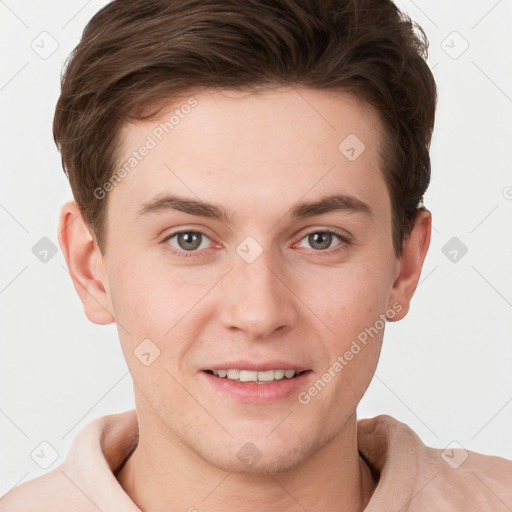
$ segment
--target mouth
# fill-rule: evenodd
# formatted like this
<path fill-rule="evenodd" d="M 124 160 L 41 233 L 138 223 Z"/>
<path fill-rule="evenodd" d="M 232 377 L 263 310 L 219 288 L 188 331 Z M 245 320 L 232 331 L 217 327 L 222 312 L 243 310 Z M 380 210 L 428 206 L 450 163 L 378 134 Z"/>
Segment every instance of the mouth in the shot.
<path fill-rule="evenodd" d="M 211 389 L 215 396 L 232 399 L 240 403 L 261 405 L 275 403 L 285 399 L 290 399 L 308 385 L 314 374 L 313 370 L 305 366 L 301 366 L 289 361 L 278 359 L 263 361 L 249 359 L 226 361 L 222 363 L 211 363 L 211 367 L 205 367 L 199 372 L 207 386 Z"/>
<path fill-rule="evenodd" d="M 245 383 L 266 385 L 275 383 L 284 380 L 289 380 L 297 378 L 303 374 L 312 371 L 310 370 L 282 369 L 283 368 L 259 370 L 250 370 L 229 368 L 231 369 L 217 369 L 205 370 L 206 373 L 220 379 L 224 379 L 240 383 Z"/>

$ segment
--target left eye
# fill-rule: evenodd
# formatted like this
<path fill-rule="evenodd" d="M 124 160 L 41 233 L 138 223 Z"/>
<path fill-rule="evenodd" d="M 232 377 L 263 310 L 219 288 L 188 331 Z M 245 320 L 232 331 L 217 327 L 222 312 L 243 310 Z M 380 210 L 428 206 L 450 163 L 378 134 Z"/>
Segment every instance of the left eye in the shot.
<path fill-rule="evenodd" d="M 191 252 L 196 250 L 203 249 L 207 248 L 210 240 L 207 236 L 200 232 L 194 231 L 181 231 L 170 236 L 165 240 L 168 242 L 174 247 L 180 250 Z"/>
<path fill-rule="evenodd" d="M 319 250 L 325 250 L 334 247 L 339 244 L 333 244 L 337 239 L 343 243 L 343 238 L 336 233 L 328 231 L 319 231 L 317 232 L 311 233 L 303 238 L 299 244 L 300 246 L 305 239 L 312 249 Z"/>

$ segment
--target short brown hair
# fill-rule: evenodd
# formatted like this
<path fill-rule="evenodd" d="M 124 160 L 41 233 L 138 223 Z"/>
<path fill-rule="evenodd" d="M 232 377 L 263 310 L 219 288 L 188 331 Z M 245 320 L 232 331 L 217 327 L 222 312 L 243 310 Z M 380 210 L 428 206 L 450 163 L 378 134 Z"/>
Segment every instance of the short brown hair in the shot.
<path fill-rule="evenodd" d="M 105 252 L 107 201 L 96 197 L 94 191 L 108 181 L 116 169 L 120 129 L 126 121 L 149 118 L 158 106 L 184 92 L 208 88 L 232 88 L 250 90 L 276 85 L 300 86 L 350 92 L 374 107 L 383 123 L 383 174 L 391 196 L 394 252 L 400 256 L 404 239 L 411 231 L 430 180 L 430 144 L 434 122 L 437 92 L 434 79 L 426 61 L 428 44 L 425 33 L 388 0 L 116 0 L 98 12 L 86 26 L 81 41 L 72 54 L 62 78 L 62 91 L 56 107 L 53 129 L 75 200 L 101 251 Z"/>

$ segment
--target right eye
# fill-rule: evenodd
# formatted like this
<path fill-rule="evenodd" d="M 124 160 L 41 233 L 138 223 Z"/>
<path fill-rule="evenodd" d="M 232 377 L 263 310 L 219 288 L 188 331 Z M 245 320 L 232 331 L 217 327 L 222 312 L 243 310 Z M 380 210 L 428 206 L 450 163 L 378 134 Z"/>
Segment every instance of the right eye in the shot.
<path fill-rule="evenodd" d="M 179 253 L 194 253 L 200 250 L 208 248 L 208 242 L 212 241 L 203 233 L 199 231 L 187 230 L 182 230 L 171 234 L 164 239 L 164 241 L 174 248 L 170 250 L 175 254 L 180 255 Z"/>

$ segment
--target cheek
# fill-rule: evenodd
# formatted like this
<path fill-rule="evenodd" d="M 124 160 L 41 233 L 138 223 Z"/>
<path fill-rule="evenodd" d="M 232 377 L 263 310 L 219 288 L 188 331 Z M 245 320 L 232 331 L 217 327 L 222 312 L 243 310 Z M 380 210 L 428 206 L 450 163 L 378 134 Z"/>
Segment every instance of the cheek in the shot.
<path fill-rule="evenodd" d="M 325 352 L 317 379 L 309 389 L 305 390 L 306 395 L 302 397 L 302 403 L 316 400 L 317 414 L 319 418 L 327 414 L 334 418 L 343 418 L 347 412 L 355 409 L 372 379 L 379 359 L 385 327 L 385 302 L 378 290 L 368 284 L 363 284 L 357 276 L 353 276 L 353 282 L 346 280 L 344 289 L 336 291 L 337 297 L 331 301 L 325 300 L 324 305 L 329 311 L 327 323 L 332 331 L 323 340 Z M 322 399 L 313 398 L 322 395 Z M 333 419 L 334 424 L 338 420 Z"/>
<path fill-rule="evenodd" d="M 162 263 L 145 263 L 144 258 L 125 261 L 123 265 L 112 269 L 109 277 L 110 287 L 116 320 L 124 324 L 127 330 L 140 336 L 147 336 L 151 334 L 161 338 L 181 320 L 199 302 L 214 280 L 206 270 L 190 269 L 183 267 L 172 268 Z"/>
<path fill-rule="evenodd" d="M 316 311 L 330 329 L 323 339 L 324 348 L 323 367 L 315 388 L 309 390 L 313 396 L 321 391 L 324 398 L 318 401 L 317 406 L 335 409 L 341 414 L 348 405 L 355 407 L 368 387 L 378 362 L 385 326 L 385 318 L 389 286 L 388 267 L 377 259 L 368 258 L 365 262 L 345 268 L 333 269 L 329 279 L 323 288 L 323 292 L 316 295 L 315 301 Z M 328 391 L 324 393 L 324 384 Z"/>
<path fill-rule="evenodd" d="M 213 313 L 205 297 L 207 293 L 223 275 L 206 268 L 171 267 L 162 262 L 145 264 L 142 256 L 132 263 L 125 261 L 125 265 L 111 269 L 109 279 L 118 333 L 124 355 L 130 369 L 143 379 L 140 383 L 162 379 L 166 382 L 170 377 L 165 370 L 182 372 L 182 365 L 190 348 L 191 340 L 196 339 Z M 140 357 L 150 352 L 150 360 L 155 359 L 147 369 Z"/>
<path fill-rule="evenodd" d="M 379 319 L 381 314 L 385 314 L 390 288 L 387 269 L 375 261 L 375 265 L 371 263 L 336 269 L 332 269 L 328 280 L 324 280 L 325 284 L 311 299 L 316 311 L 330 329 L 335 344 L 340 343 L 341 339 L 345 343 L 354 338 L 363 330 L 370 327 Z"/>

